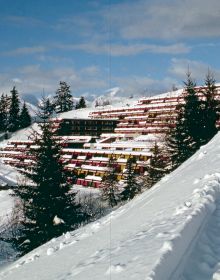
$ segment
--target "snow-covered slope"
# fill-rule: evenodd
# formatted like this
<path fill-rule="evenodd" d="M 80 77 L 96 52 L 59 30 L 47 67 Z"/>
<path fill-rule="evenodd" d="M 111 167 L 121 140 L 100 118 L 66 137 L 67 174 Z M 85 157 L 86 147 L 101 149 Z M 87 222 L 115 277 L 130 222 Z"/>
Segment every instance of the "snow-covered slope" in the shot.
<path fill-rule="evenodd" d="M 3 184 L 9 184 L 11 186 L 16 185 L 18 180 L 20 180 L 22 177 L 20 173 L 14 168 L 10 166 L 4 164 L 1 158 L 0 161 L 0 183 Z"/>
<path fill-rule="evenodd" d="M 175 171 L 152 188 L 125 205 L 116 210 L 109 215 L 74 232 L 69 233 L 38 248 L 16 262 L 0 273 L 0 280 L 23 280 L 27 279 L 46 280 L 82 280 L 91 279 L 96 280 L 111 279 L 166 280 L 213 279 L 219 279 L 218 267 L 220 263 L 219 234 L 218 230 L 220 223 L 219 211 L 220 187 L 220 133 L 209 144 L 203 147 L 191 158 Z M 193 264 L 189 265 L 190 260 Z"/>
<path fill-rule="evenodd" d="M 22 140 L 22 141 L 29 140 L 31 133 L 33 133 L 33 129 L 35 131 L 39 131 L 39 127 L 37 123 L 33 123 L 32 125 L 26 128 L 22 129 L 19 130 L 11 134 L 10 140 L 9 138 L 8 140 L 7 139 L 0 142 L 0 147 L 1 147 L 5 146 L 8 142 L 9 141 Z"/>
<path fill-rule="evenodd" d="M 161 98 L 172 97 L 176 97 L 180 96 L 183 92 L 183 89 L 179 89 L 177 90 L 168 92 L 156 95 L 150 97 L 146 97 L 152 99 L 157 98 Z"/>
<path fill-rule="evenodd" d="M 10 196 L 10 191 L 8 190 L 2 191 L 4 190 L 0 191 L 0 224 L 3 223 L 4 220 L 7 219 L 7 215 L 9 214 L 12 208 L 13 202 L 12 198 Z"/>

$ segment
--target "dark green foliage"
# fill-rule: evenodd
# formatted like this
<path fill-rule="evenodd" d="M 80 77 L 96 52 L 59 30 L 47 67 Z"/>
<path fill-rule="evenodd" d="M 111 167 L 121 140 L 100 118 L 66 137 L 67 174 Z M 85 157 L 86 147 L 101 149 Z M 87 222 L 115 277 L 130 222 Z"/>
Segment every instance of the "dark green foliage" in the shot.
<path fill-rule="evenodd" d="M 19 100 L 18 93 L 15 87 L 14 86 L 11 92 L 11 100 L 9 112 L 8 126 L 8 130 L 12 132 L 16 131 L 19 127 L 19 110 L 20 112 L 19 106 L 20 102 Z"/>
<path fill-rule="evenodd" d="M 56 112 L 59 113 L 60 113 L 72 110 L 73 108 L 73 99 L 71 94 L 70 87 L 66 82 L 62 81 L 60 81 L 60 86 L 56 92 L 56 94 L 54 98 L 54 107 Z"/>
<path fill-rule="evenodd" d="M 215 97 L 216 91 L 215 80 L 209 71 L 206 77 L 205 84 L 205 88 L 199 94 L 195 88 L 196 84 L 192 79 L 189 71 L 187 74 L 187 79 L 185 83 L 185 90 L 186 92 L 184 98 L 185 103 L 181 105 L 177 106 L 177 114 L 176 127 L 170 130 L 166 138 L 167 147 L 171 160 L 172 169 L 174 169 L 191 156 L 200 148 L 200 146 L 205 144 L 217 133 L 216 122 L 218 120 L 219 108 L 219 101 Z"/>
<path fill-rule="evenodd" d="M 45 106 L 44 104 L 46 112 L 48 116 L 51 116 L 53 114 L 54 110 L 54 104 L 52 104 L 52 103 L 48 97 L 46 97 L 45 100 Z"/>
<path fill-rule="evenodd" d="M 218 101 L 215 97 L 216 95 L 216 91 L 215 80 L 212 73 L 209 70 L 207 76 L 206 74 L 205 85 L 206 87 L 201 92 L 203 96 L 202 99 L 202 110 L 203 114 L 201 120 L 203 126 L 202 127 L 200 134 L 200 139 L 201 145 L 205 144 L 212 139 L 212 138 L 217 132 L 216 122 L 219 118 L 218 113 L 219 115 L 220 106 L 219 99 Z"/>
<path fill-rule="evenodd" d="M 49 99 L 50 98 L 44 97 L 42 97 L 38 105 L 38 110 L 37 115 L 40 119 L 43 122 L 47 122 L 52 115 L 53 111 L 52 109 L 52 105 Z"/>
<path fill-rule="evenodd" d="M 135 159 L 131 158 L 129 158 L 126 165 L 126 171 L 124 175 L 125 179 L 125 185 L 124 190 L 120 193 L 121 200 L 129 200 L 133 199 L 135 195 L 139 193 L 141 190 L 141 188 L 137 181 L 137 179 L 135 173 L 135 169 L 136 163 Z"/>
<path fill-rule="evenodd" d="M 78 103 L 76 104 L 75 109 L 87 108 L 85 107 L 87 107 L 86 104 L 84 97 L 82 97 L 84 96 L 80 97 L 80 99 Z"/>
<path fill-rule="evenodd" d="M 168 132 L 165 139 L 166 143 L 167 155 L 170 159 L 170 164 L 169 168 L 170 170 L 174 170 L 176 168 L 189 157 L 194 153 L 194 147 L 195 145 L 192 139 L 192 138 L 189 134 L 188 127 L 185 126 L 184 111 L 184 105 L 178 105 L 176 109 L 177 115 L 177 117 L 175 127 L 171 127 Z M 193 147 L 193 149 L 190 148 Z"/>
<path fill-rule="evenodd" d="M 80 211 L 80 206 L 75 201 L 75 197 L 76 193 L 70 191 L 70 187 L 67 182 L 66 174 L 64 172 L 60 158 L 60 151 L 61 147 L 53 137 L 51 123 L 44 118 L 39 125 L 41 129 L 41 133 L 39 134 L 35 132 L 33 134 L 34 144 L 40 147 L 36 150 L 32 150 L 32 155 L 34 159 L 33 165 L 22 172 L 32 183 L 21 185 L 14 190 L 14 193 L 18 200 L 17 209 L 21 212 L 19 225 L 18 236 L 12 240 L 15 247 L 23 254 L 44 243 L 54 237 L 58 236 L 67 231 L 75 229 L 79 223 L 83 221 L 85 217 Z M 47 112 L 42 112 L 41 116 L 45 117 Z"/>
<path fill-rule="evenodd" d="M 0 100 L 0 131 L 6 131 L 7 129 L 7 125 L 8 109 L 8 99 L 6 95 L 2 94 Z"/>
<path fill-rule="evenodd" d="M 25 128 L 31 125 L 31 117 L 28 110 L 25 102 L 24 102 L 20 115 L 20 128 Z"/>
<path fill-rule="evenodd" d="M 196 83 L 192 80 L 190 71 L 186 74 L 187 78 L 186 82 L 184 82 L 185 86 L 185 89 L 186 93 L 184 97 L 185 103 L 183 109 L 183 125 L 185 129 L 188 134 L 186 137 L 187 139 L 191 138 L 191 142 L 189 146 L 189 152 L 190 150 L 189 156 L 191 156 L 201 145 L 201 139 L 200 134 L 203 129 L 203 125 L 202 118 L 203 114 L 202 107 L 202 103 L 199 99 L 198 95 L 195 89 L 196 85 Z"/>
<path fill-rule="evenodd" d="M 102 181 L 101 187 L 102 191 L 102 197 L 104 201 L 107 201 L 108 205 L 112 207 L 116 206 L 118 204 L 119 200 L 119 194 L 117 178 L 116 168 L 116 164 L 115 160 L 111 157 L 108 165 L 109 171 L 104 177 Z"/>
<path fill-rule="evenodd" d="M 155 184 L 167 173 L 168 173 L 168 161 L 167 156 L 166 156 L 164 151 L 160 148 L 159 147 L 156 141 L 154 145 L 150 150 L 152 154 L 149 164 L 147 167 L 147 171 L 146 182 L 147 188 L 149 188 Z"/>
<path fill-rule="evenodd" d="M 188 72 L 186 82 L 184 82 L 185 86 L 184 100 L 184 104 L 179 104 L 176 109 L 177 115 L 175 128 L 171 128 L 166 136 L 166 140 L 167 150 L 171 160 L 170 168 L 172 170 L 179 166 L 183 162 L 195 153 L 196 150 L 200 147 L 201 143 L 201 139 L 200 134 L 203 127 L 202 121 L 202 114 L 203 116 L 202 107 L 202 103 L 198 96 L 195 89 L 196 83 L 192 80 L 190 71 Z"/>

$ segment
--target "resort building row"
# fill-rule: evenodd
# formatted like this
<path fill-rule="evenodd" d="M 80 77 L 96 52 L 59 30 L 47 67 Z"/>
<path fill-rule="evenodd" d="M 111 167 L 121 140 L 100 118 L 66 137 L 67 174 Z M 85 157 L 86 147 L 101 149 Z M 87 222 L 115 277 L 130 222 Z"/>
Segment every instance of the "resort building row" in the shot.
<path fill-rule="evenodd" d="M 126 171 L 126 163 L 129 158 L 135 158 L 135 172 L 140 175 L 145 173 L 151 154 L 151 149 L 156 141 L 158 145 L 163 146 L 165 134 L 174 127 L 177 114 L 177 105 L 184 102 L 184 90 L 177 91 L 152 97 L 145 97 L 140 99 L 132 106 L 127 105 L 120 107 L 98 107 L 93 111 L 86 109 L 71 111 L 51 120 L 54 131 L 54 137 L 62 143 L 61 159 L 65 169 L 73 183 L 84 186 L 99 187 L 103 177 L 109 172 L 109 160 L 113 157 L 118 180 L 123 180 L 123 175 Z M 6 144 L 0 151 L 0 156 L 5 163 L 18 168 L 23 168 L 32 164 L 34 160 L 33 156 L 30 152 L 31 149 L 39 149 L 30 139 L 21 140 L 13 139 Z M 216 98 L 220 100 L 220 87 L 217 87 L 216 94 Z M 198 92 L 202 92 L 202 88 L 197 88 Z M 216 125 L 220 126 L 219 120 Z"/>

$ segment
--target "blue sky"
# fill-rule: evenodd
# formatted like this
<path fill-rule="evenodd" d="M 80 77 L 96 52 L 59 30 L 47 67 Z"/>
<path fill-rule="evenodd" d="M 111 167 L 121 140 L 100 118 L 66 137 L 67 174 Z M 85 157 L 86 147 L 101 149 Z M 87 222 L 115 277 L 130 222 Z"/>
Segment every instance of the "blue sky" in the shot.
<path fill-rule="evenodd" d="M 188 66 L 197 81 L 201 84 L 208 69 L 213 71 L 217 81 L 220 81 L 219 49 L 220 43 L 220 0 L 214 0 L 120 0 L 37 0 L 0 0 L 0 57 L 1 61 L 0 76 L 0 92 L 8 92 L 15 84 L 21 93 L 41 95 L 43 91 L 49 94 L 55 92 L 60 80 L 64 80 L 71 85 L 72 93 L 76 96 L 82 95 L 99 94 L 109 88 L 118 86 L 123 89 L 125 95 L 157 92 L 171 89 L 173 85 L 181 88 Z"/>

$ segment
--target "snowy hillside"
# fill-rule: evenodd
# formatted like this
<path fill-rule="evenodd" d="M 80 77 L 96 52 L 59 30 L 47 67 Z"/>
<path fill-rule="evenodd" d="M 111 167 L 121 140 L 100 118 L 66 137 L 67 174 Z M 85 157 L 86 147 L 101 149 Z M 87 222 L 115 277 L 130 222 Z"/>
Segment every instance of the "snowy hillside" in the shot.
<path fill-rule="evenodd" d="M 92 107 L 86 108 L 75 110 L 75 109 L 70 111 L 58 114 L 57 115 L 56 117 L 61 118 L 68 118 L 72 119 L 81 118 L 89 118 L 89 114 L 93 111 L 103 110 L 103 108 L 108 109 L 114 108 L 117 107 L 123 107 L 132 106 L 135 104 L 137 104 L 138 100 L 136 99 L 128 99 L 130 100 L 122 99 L 118 100 L 117 98 L 117 104 L 116 102 L 114 106 L 111 105 L 103 106 L 96 107 L 98 108 Z M 17 140 L 28 140 L 28 138 L 32 132 L 32 129 L 37 130 L 38 130 L 38 126 L 35 122 L 32 126 L 24 129 L 18 130 L 17 132 L 13 133 L 11 138 L 9 139 L 10 141 Z M 5 140 L 0 142 L 0 146 L 3 146 L 7 144 L 8 140 Z M 32 112 L 32 116 L 37 110 L 33 105 L 32 109 L 34 110 L 30 110 L 30 114 Z M 29 106 L 28 102 L 26 106 Z"/>
<path fill-rule="evenodd" d="M 2 159 L 0 159 L 0 182 L 4 184 L 8 184 L 14 186 L 12 185 L 16 185 L 20 177 L 21 179 L 21 174 L 14 168 L 10 166 L 6 165 L 2 162 Z"/>
<path fill-rule="evenodd" d="M 109 100 L 110 104 L 108 105 L 95 107 L 95 102 L 91 103 L 87 102 L 89 106 L 87 108 L 75 110 L 76 109 L 63 113 L 57 114 L 57 118 L 89 118 L 89 114 L 92 112 L 99 111 L 105 109 L 109 110 L 119 108 L 132 108 L 136 106 L 140 97 L 131 98 L 119 96 L 122 90 L 119 88 L 113 88 L 106 91 L 104 95 L 100 96 L 97 100 L 100 98 L 102 100 Z M 31 128 L 26 128 L 18 131 L 14 133 L 10 139 L 10 141 L 17 140 L 27 140 L 33 128 L 38 131 L 37 124 L 33 124 Z M 164 93 L 159 95 L 153 96 L 151 98 L 159 97 L 163 98 L 164 97 L 172 97 L 177 96 L 181 94 L 183 90 L 182 89 L 176 91 Z M 27 102 L 27 106 L 32 117 L 36 115 L 37 107 Z M 7 141 L 0 142 L 0 146 L 6 145 Z"/>
<path fill-rule="evenodd" d="M 7 145 L 8 141 L 21 140 L 23 141 L 28 140 L 31 134 L 32 132 L 33 134 L 33 130 L 38 131 L 39 129 L 38 125 L 37 123 L 33 123 L 31 126 L 23 129 L 21 129 L 11 134 L 11 136 L 9 140 L 7 140 L 7 139 L 0 142 L 0 147 L 5 147 L 3 146 Z"/>
<path fill-rule="evenodd" d="M 124 206 L 116 210 L 107 216 L 74 232 L 68 233 L 61 237 L 53 240 L 30 253 L 0 272 L 0 280 L 20 280 L 31 279 L 50 280 L 73 279 L 82 280 L 91 279 L 95 280 L 112 279 L 159 280 L 220 279 L 220 257 L 219 242 L 220 220 L 220 136 L 219 133 L 209 144 L 203 147 L 191 158 L 170 175 L 166 177 L 152 188 Z"/>

